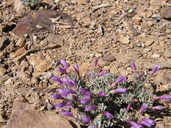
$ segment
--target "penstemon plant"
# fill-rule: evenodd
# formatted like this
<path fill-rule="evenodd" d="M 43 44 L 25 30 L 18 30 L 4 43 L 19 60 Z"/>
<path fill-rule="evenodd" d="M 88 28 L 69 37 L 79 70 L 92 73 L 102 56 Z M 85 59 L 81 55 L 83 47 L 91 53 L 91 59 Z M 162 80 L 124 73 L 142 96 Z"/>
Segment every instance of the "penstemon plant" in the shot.
<path fill-rule="evenodd" d="M 130 65 L 132 70 L 133 76 L 133 81 L 126 81 L 126 76 L 122 76 L 118 77 L 117 74 L 111 73 L 110 74 L 110 70 L 105 70 L 99 73 L 97 72 L 97 68 L 98 60 L 95 60 L 93 68 L 86 80 L 82 78 L 80 74 L 78 65 L 76 64 L 74 65 L 75 73 L 71 72 L 67 64 L 64 59 L 61 59 L 60 62 L 64 68 L 59 67 L 56 69 L 67 77 L 59 78 L 53 75 L 52 78 L 57 84 L 61 86 L 56 93 L 51 94 L 53 99 L 63 99 L 63 102 L 62 102 L 53 106 L 57 109 L 60 110 L 60 114 L 65 116 L 72 117 L 78 122 L 82 123 L 89 128 L 113 128 L 119 126 L 135 128 L 151 127 L 151 126 L 155 125 L 155 121 L 151 119 L 147 118 L 143 116 L 144 113 L 156 110 L 163 110 L 162 106 L 153 106 L 154 102 L 159 99 L 171 99 L 171 95 L 167 95 L 157 96 L 147 91 L 144 85 L 148 80 L 148 78 L 154 74 L 160 67 L 156 65 L 152 71 L 146 76 L 143 72 L 137 75 L 135 65 L 132 61 Z M 71 109 L 74 109 L 78 112 L 74 115 L 72 114 Z"/>

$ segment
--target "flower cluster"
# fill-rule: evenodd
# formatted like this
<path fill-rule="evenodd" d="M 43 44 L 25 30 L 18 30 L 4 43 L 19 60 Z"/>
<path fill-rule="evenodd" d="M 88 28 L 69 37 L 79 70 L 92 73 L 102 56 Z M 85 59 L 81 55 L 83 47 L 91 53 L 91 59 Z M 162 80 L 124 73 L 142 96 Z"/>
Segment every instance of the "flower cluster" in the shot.
<path fill-rule="evenodd" d="M 147 75 L 143 73 L 138 74 L 136 71 L 135 65 L 132 61 L 130 65 L 134 76 L 132 81 L 127 81 L 126 76 L 122 76 L 118 77 L 117 74 L 110 73 L 109 69 L 98 73 L 96 67 L 98 63 L 98 60 L 95 60 L 93 69 L 89 74 L 88 78 L 86 80 L 81 77 L 78 65 L 76 63 L 73 67 L 76 73 L 71 72 L 67 64 L 64 59 L 61 59 L 60 62 L 63 67 L 58 67 L 58 71 L 65 75 L 65 77 L 61 78 L 54 76 L 52 78 L 57 84 L 61 86 L 55 94 L 51 94 L 53 99 L 60 99 L 64 100 L 61 103 L 54 105 L 55 108 L 61 111 L 61 115 L 72 117 L 74 117 L 76 121 L 88 125 L 88 128 L 104 128 L 118 126 L 129 126 L 133 128 L 137 128 L 150 127 L 155 125 L 155 121 L 151 119 L 146 118 L 142 116 L 143 113 L 156 110 L 161 110 L 164 108 L 161 106 L 153 106 L 155 101 L 159 99 L 171 99 L 171 95 L 167 95 L 157 96 L 147 91 L 143 84 L 147 82 L 149 77 L 155 73 L 160 67 L 156 65 L 152 71 Z M 72 114 L 71 109 L 77 110 L 77 113 L 74 115 Z"/>

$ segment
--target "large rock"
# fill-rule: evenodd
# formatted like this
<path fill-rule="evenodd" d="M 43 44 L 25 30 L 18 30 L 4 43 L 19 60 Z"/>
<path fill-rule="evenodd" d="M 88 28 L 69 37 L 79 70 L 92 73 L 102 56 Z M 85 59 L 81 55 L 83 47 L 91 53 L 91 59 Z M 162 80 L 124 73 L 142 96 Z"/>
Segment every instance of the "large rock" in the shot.
<path fill-rule="evenodd" d="M 19 102 L 15 102 L 12 109 L 12 113 L 10 118 L 7 124 L 6 128 L 80 128 L 80 127 L 77 123 L 77 125 L 70 121 L 60 115 L 55 114 L 53 111 L 48 111 L 44 112 L 40 111 L 39 112 L 32 109 L 32 105 L 27 104 L 25 103 Z"/>
<path fill-rule="evenodd" d="M 171 18 L 171 7 L 164 7 L 166 8 L 162 8 L 161 12 L 161 16 L 164 18 L 169 19 Z"/>

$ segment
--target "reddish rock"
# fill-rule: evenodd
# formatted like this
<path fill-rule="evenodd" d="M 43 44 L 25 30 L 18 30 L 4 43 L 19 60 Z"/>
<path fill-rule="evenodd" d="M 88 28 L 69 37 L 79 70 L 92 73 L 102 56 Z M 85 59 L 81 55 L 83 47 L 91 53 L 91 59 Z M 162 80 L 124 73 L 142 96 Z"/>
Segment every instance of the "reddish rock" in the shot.
<path fill-rule="evenodd" d="M 12 109 L 12 113 L 10 118 L 7 124 L 6 128 L 80 128 L 78 124 L 77 125 L 63 117 L 63 116 L 55 114 L 53 111 L 48 111 L 44 112 L 40 111 L 39 112 L 32 109 L 32 105 L 27 104 L 25 103 L 19 102 L 15 102 Z"/>
<path fill-rule="evenodd" d="M 111 62 L 113 61 L 116 61 L 116 58 L 112 55 L 107 55 L 101 58 L 103 59 L 101 60 Z"/>
<path fill-rule="evenodd" d="M 171 18 L 171 7 L 164 7 L 166 8 L 162 8 L 161 12 L 161 16 L 164 18 L 169 19 Z"/>

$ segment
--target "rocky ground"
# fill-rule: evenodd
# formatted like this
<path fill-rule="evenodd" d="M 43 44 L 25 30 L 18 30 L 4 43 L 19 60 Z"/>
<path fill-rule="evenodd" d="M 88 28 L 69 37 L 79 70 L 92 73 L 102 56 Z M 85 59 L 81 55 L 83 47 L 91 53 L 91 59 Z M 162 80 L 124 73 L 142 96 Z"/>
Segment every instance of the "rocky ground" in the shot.
<path fill-rule="evenodd" d="M 144 71 L 149 72 L 157 63 L 161 68 L 151 79 L 156 86 L 156 92 L 159 94 L 171 94 L 170 90 L 171 78 L 171 48 L 170 44 L 171 34 L 171 0 L 81 0 L 47 0 L 35 8 L 30 8 L 22 6 L 20 0 L 2 0 L 0 3 L 0 114 L 0 126 L 3 128 L 22 128 L 26 127 L 31 128 L 60 127 L 58 128 L 75 127 L 64 118 L 54 114 L 56 112 L 51 112 L 47 111 L 55 101 L 52 100 L 48 91 L 58 87 L 50 78 L 52 75 L 61 76 L 55 69 L 60 65 L 59 60 L 63 57 L 71 66 L 76 63 L 80 66 L 81 75 L 86 75 L 90 70 L 95 59 L 99 58 L 99 65 L 101 69 L 110 69 L 110 71 L 122 75 L 126 75 L 129 79 L 131 76 L 131 69 L 129 65 L 131 61 L 135 62 L 138 71 Z M 171 114 L 168 113 L 156 119 L 157 123 L 155 128 L 171 128 Z M 63 119 L 63 122 L 51 122 L 55 118 Z M 171 102 L 164 103 L 164 107 L 171 108 Z M 51 9 L 58 11 L 46 11 Z M 75 124 L 79 128 L 79 124 Z M 36 125 L 33 123 L 37 121 Z"/>

